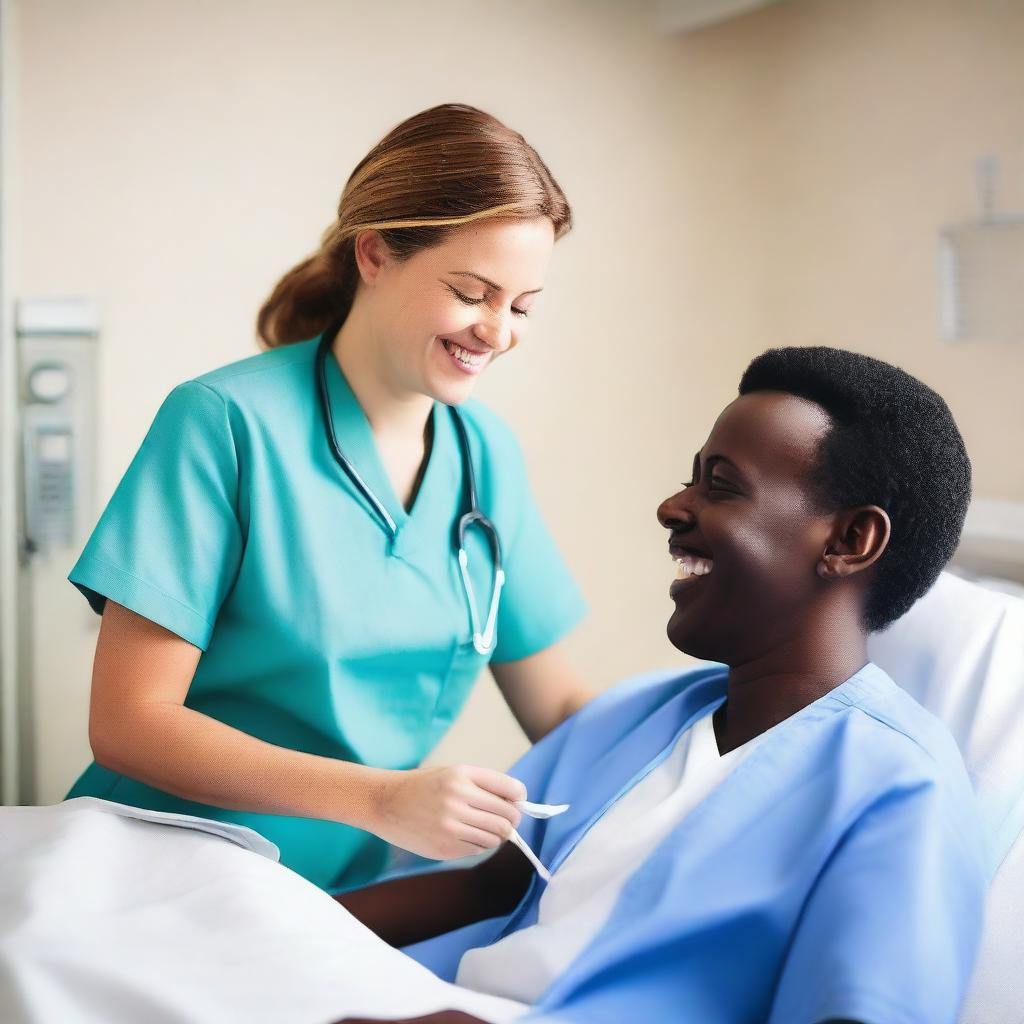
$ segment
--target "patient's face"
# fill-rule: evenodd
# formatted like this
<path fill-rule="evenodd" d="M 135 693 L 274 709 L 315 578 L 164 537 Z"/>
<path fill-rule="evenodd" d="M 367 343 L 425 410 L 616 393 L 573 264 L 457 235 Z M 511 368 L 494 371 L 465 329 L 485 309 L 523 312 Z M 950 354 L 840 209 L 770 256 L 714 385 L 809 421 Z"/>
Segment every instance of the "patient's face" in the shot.
<path fill-rule="evenodd" d="M 815 465 L 816 447 L 831 421 L 817 404 L 781 392 L 756 392 L 736 399 L 721 414 L 693 464 L 692 480 L 659 507 L 658 518 L 670 531 L 670 554 L 685 561 L 677 577 L 695 568 L 695 573 L 670 585 L 675 608 L 668 624 L 668 636 L 677 648 L 696 657 L 734 665 L 762 655 L 787 643 L 812 622 L 822 583 L 815 570 L 830 534 L 833 517 L 815 507 L 809 489 L 809 475 Z"/>

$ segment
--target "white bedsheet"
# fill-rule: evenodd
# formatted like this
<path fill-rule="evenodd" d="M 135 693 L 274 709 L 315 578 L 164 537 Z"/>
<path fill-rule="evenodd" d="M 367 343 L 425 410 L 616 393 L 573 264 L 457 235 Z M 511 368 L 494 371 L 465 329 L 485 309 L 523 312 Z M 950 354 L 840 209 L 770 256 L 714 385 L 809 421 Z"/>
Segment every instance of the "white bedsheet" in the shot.
<path fill-rule="evenodd" d="M 249 829 L 178 815 L 162 815 L 88 797 L 52 806 L 0 808 L 0 1020 L 7 1024 L 66 1022 L 70 1024 L 190 1024 L 244 1022 L 255 1024 L 324 1024 L 348 1016 L 410 1017 L 446 1008 L 462 1009 L 494 1024 L 514 1020 L 528 1009 L 525 1005 L 451 986 L 379 939 L 318 888 L 276 862 L 277 848 Z"/>

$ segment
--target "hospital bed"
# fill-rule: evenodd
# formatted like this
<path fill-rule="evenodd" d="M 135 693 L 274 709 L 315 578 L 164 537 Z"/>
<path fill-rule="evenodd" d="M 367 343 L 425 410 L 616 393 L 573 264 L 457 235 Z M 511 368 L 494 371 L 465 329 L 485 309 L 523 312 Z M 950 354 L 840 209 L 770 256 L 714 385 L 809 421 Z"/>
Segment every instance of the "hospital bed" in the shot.
<path fill-rule="evenodd" d="M 1024 1024 L 1024 875 L 1024 587 L 1010 581 L 993 579 L 973 582 L 945 571 L 932 589 L 906 615 L 887 630 L 869 638 L 869 655 L 917 700 L 944 721 L 958 743 L 973 784 L 990 838 L 990 857 L 993 879 L 986 904 L 986 919 L 981 950 L 958 1024 Z"/>
<path fill-rule="evenodd" d="M 523 1005 L 451 986 L 379 940 L 339 907 L 331 897 L 276 862 L 276 848 L 250 829 L 178 815 L 163 815 L 85 798 L 49 807 L 0 808 L 0 1020 L 8 1024 L 61 1021 L 70 1024 L 197 1024 L 232 1021 L 325 1024 L 344 1016 L 413 1016 L 452 1006 L 500 1024 L 524 1013 Z M 978 796 L 988 833 L 993 877 L 982 949 L 959 1024 L 1024 1024 L 1024 942 L 1020 930 L 1024 904 L 1024 599 L 946 574 L 904 618 L 870 640 L 870 656 L 947 724 L 958 741 Z"/>

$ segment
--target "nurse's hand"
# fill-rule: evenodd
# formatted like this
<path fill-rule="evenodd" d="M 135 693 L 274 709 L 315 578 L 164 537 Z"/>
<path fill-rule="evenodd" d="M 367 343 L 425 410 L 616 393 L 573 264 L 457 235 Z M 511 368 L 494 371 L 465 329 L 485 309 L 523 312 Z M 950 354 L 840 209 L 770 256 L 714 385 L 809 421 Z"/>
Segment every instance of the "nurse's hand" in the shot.
<path fill-rule="evenodd" d="M 526 788 L 520 781 L 497 771 L 480 767 L 461 765 L 449 767 L 435 767 L 385 773 L 376 826 L 370 830 L 391 844 L 431 859 L 444 860 L 465 857 L 496 848 L 508 839 L 521 820 L 521 815 L 513 802 L 527 798 Z"/>

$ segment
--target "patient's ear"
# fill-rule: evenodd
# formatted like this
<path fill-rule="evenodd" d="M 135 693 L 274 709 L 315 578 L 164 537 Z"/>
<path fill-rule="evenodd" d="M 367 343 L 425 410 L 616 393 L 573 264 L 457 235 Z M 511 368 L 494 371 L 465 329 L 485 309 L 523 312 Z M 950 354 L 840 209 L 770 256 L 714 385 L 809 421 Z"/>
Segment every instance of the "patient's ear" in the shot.
<path fill-rule="evenodd" d="M 877 561 L 888 545 L 891 529 L 889 517 L 883 509 L 874 505 L 847 510 L 837 515 L 834 528 L 816 567 L 817 574 L 825 579 L 837 579 L 850 576 L 866 569 Z"/>

